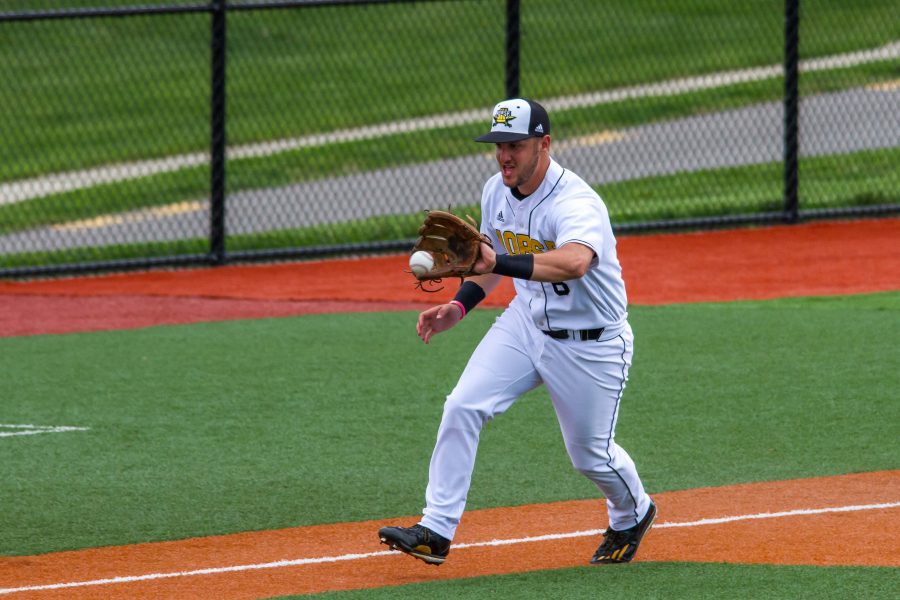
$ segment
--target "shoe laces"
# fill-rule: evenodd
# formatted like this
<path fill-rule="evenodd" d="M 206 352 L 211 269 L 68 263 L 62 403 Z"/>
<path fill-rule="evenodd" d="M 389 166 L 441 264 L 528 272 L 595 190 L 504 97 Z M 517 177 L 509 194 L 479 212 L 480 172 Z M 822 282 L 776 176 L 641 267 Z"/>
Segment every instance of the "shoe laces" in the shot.
<path fill-rule="evenodd" d="M 628 541 L 629 536 L 627 531 L 617 531 L 610 528 L 604 532 L 604 540 L 600 547 L 602 549 L 608 549 L 617 548 Z"/>

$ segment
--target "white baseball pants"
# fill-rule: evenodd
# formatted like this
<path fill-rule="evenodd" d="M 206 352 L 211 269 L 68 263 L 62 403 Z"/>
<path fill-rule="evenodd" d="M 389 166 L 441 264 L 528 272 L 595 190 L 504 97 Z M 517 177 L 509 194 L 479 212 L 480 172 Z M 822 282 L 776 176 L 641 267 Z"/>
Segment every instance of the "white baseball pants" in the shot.
<path fill-rule="evenodd" d="M 566 449 L 574 467 L 595 483 L 607 500 L 609 526 L 618 530 L 633 527 L 648 510 L 650 502 L 631 458 L 613 439 L 620 403 L 633 353 L 633 335 L 628 323 L 618 331 L 604 332 L 599 341 L 553 340 L 534 326 L 523 302 L 517 297 L 496 321 L 475 350 L 456 386 L 447 398 L 430 465 L 425 507 L 421 524 L 452 540 L 465 508 L 481 430 L 486 422 L 505 411 L 523 394 L 543 383 L 547 386 L 561 429 Z"/>

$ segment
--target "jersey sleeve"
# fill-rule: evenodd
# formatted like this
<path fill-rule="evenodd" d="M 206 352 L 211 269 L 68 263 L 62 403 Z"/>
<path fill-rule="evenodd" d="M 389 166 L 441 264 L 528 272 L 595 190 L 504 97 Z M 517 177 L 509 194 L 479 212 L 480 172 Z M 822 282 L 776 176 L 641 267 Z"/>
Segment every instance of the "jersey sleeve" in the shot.
<path fill-rule="evenodd" d="M 556 235 L 555 243 L 557 248 L 569 243 L 580 243 L 593 249 L 599 257 L 602 253 L 605 243 L 605 238 L 610 228 L 608 214 L 605 206 L 593 190 L 587 189 L 569 196 L 555 206 L 555 223 Z"/>

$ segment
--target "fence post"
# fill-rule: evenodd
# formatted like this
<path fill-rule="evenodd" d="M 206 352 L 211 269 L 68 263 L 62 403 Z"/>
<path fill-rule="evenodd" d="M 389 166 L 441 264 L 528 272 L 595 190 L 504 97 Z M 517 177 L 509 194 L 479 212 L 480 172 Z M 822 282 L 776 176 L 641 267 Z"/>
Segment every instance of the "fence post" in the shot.
<path fill-rule="evenodd" d="M 784 64 L 785 76 L 784 99 L 784 220 L 790 223 L 797 222 L 799 208 L 798 183 L 799 94 L 798 90 L 799 70 L 799 8 L 800 0 L 785 0 L 785 45 Z"/>
<path fill-rule="evenodd" d="M 507 0 L 506 29 L 506 55 L 505 76 L 506 98 L 512 98 L 519 97 L 520 91 L 519 54 L 520 42 L 520 0 Z"/>
<path fill-rule="evenodd" d="M 226 83 L 226 0 L 211 0 L 211 133 L 210 242 L 210 258 L 213 264 L 223 264 L 225 260 L 225 185 L 226 123 L 225 119 Z"/>

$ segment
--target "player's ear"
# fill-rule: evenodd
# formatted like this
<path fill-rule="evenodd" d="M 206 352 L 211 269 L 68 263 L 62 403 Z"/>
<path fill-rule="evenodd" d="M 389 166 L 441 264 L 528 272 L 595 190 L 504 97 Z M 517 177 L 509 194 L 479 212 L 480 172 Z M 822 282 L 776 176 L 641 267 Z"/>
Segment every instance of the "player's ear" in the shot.
<path fill-rule="evenodd" d="M 544 151 L 549 151 L 551 143 L 551 135 L 545 135 L 540 139 L 539 146 L 539 150 Z"/>

